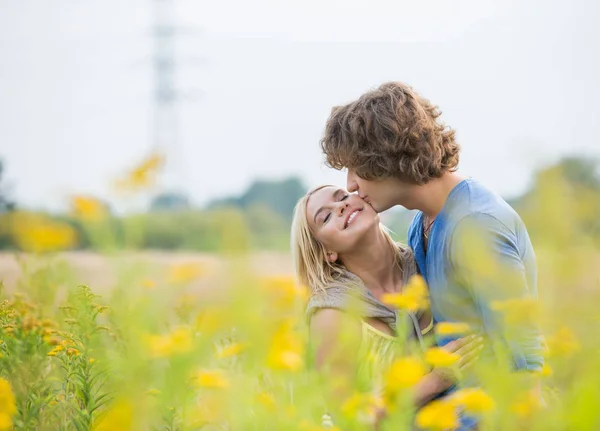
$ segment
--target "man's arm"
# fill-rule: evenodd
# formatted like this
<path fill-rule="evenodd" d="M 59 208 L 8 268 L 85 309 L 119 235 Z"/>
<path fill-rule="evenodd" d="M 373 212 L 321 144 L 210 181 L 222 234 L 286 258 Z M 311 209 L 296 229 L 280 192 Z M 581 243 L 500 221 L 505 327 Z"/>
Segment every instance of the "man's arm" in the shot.
<path fill-rule="evenodd" d="M 537 324 L 535 312 L 537 305 L 536 287 L 532 286 L 527 275 L 527 270 L 519 252 L 516 235 L 495 217 L 485 214 L 474 214 L 461 219 L 452 234 L 450 252 L 450 259 L 457 281 L 469 289 L 477 307 L 487 334 L 493 338 L 500 339 L 512 357 L 516 369 L 539 370 L 543 364 L 541 332 Z"/>

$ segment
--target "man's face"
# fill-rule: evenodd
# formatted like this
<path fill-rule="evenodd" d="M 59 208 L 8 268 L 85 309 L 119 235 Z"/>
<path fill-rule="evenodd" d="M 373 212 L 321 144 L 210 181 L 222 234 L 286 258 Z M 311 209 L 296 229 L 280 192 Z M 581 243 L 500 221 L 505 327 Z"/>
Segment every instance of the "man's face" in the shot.
<path fill-rule="evenodd" d="M 412 196 L 415 186 L 404 182 L 396 178 L 388 178 L 380 180 L 366 180 L 359 177 L 353 169 L 348 169 L 347 178 L 347 188 L 349 192 L 356 193 L 379 213 L 397 205 L 401 205 L 406 208 L 411 209 Z"/>

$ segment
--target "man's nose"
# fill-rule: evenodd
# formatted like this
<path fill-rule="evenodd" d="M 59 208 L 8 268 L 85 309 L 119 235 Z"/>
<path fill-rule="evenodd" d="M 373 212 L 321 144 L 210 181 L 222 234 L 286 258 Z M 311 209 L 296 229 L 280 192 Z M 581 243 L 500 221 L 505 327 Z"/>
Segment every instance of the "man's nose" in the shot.
<path fill-rule="evenodd" d="M 348 192 L 353 193 L 358 191 L 358 184 L 356 180 L 355 174 L 352 172 L 348 171 L 347 176 L 347 187 Z"/>

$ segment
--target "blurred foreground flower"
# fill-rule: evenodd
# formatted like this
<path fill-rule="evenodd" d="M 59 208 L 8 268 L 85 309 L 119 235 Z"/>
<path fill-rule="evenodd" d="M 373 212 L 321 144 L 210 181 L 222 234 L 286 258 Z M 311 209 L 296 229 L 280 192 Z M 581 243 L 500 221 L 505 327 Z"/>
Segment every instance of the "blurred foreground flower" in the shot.
<path fill-rule="evenodd" d="M 229 381 L 225 374 L 222 370 L 201 370 L 194 376 L 194 382 L 197 387 L 211 389 L 224 389 L 229 387 Z"/>
<path fill-rule="evenodd" d="M 423 278 L 419 275 L 414 275 L 403 289 L 402 293 L 392 293 L 384 294 L 382 298 L 382 302 L 400 309 L 412 312 L 427 308 L 429 305 L 427 287 Z"/>
<path fill-rule="evenodd" d="M 425 359 L 427 363 L 434 367 L 449 367 L 455 364 L 460 358 L 457 354 L 452 353 L 440 347 L 433 347 L 428 349 L 425 353 Z"/>
<path fill-rule="evenodd" d="M 561 356 L 568 357 L 580 349 L 580 345 L 574 333 L 568 327 L 563 327 L 552 336 L 547 341 L 550 356 Z"/>
<path fill-rule="evenodd" d="M 95 431 L 128 431 L 133 429 L 133 416 L 134 410 L 132 405 L 128 402 L 123 401 L 119 401 L 112 406 L 111 406 L 105 414 L 101 418 L 97 426 L 92 429 Z"/>
<path fill-rule="evenodd" d="M 406 357 L 395 360 L 392 364 L 388 372 L 385 380 L 387 389 L 393 392 L 399 389 L 405 389 L 414 386 L 427 372 L 427 370 L 423 363 L 417 359 L 412 357 Z"/>
<path fill-rule="evenodd" d="M 169 269 L 169 274 L 168 279 L 170 283 L 175 284 L 184 284 L 189 283 L 195 280 L 205 274 L 205 269 L 203 265 L 199 263 L 184 263 L 182 264 L 178 264 L 172 265 Z"/>
<path fill-rule="evenodd" d="M 180 327 L 167 334 L 159 335 L 151 335 L 147 336 L 146 341 L 152 357 L 159 358 L 169 357 L 178 354 L 189 352 L 192 348 L 192 334 L 190 329 L 186 327 Z"/>
<path fill-rule="evenodd" d="M 452 400 L 453 401 L 464 408 L 467 413 L 472 414 L 480 414 L 488 412 L 495 408 L 495 404 L 492 398 L 480 388 L 466 388 L 458 391 L 453 395 Z"/>
<path fill-rule="evenodd" d="M 526 418 L 532 416 L 536 412 L 540 410 L 543 406 L 542 402 L 539 396 L 534 393 L 528 391 L 526 392 L 522 392 L 516 396 L 514 401 L 511 407 L 511 409 L 518 417 L 522 418 Z"/>
<path fill-rule="evenodd" d="M 303 357 L 304 346 L 298 335 L 293 330 L 293 321 L 289 319 L 279 326 L 272 339 L 267 358 L 267 365 L 271 368 L 277 370 L 297 371 L 301 369 L 304 364 Z"/>
<path fill-rule="evenodd" d="M 459 427 L 458 417 L 455 405 L 448 400 L 441 400 L 437 401 L 433 401 L 422 408 L 416 415 L 416 424 L 421 428 L 432 431 L 453 430 Z"/>
<path fill-rule="evenodd" d="M 14 392 L 13 394 L 12 388 L 9 382 L 3 378 L 0 378 L 0 430 L 8 430 L 12 429 L 12 418 L 17 411 L 15 401 L 16 403 Z"/>
<path fill-rule="evenodd" d="M 41 215 L 24 212 L 17 212 L 12 215 L 12 235 L 16 244 L 24 251 L 33 252 L 46 252 L 63 250 L 75 246 L 77 242 L 77 236 L 75 230 L 67 223 L 56 221 Z"/>
<path fill-rule="evenodd" d="M 159 172 L 164 164 L 164 156 L 154 152 L 147 157 L 138 165 L 131 170 L 122 178 L 116 181 L 115 186 L 118 190 L 136 192 L 154 186 Z"/>
<path fill-rule="evenodd" d="M 540 315 L 539 304 L 537 300 L 532 298 L 518 298 L 501 301 L 493 301 L 491 304 L 492 309 L 502 313 L 507 324 L 514 325 L 536 323 Z"/>
<path fill-rule="evenodd" d="M 439 322 L 435 327 L 435 332 L 440 336 L 462 336 L 468 334 L 471 329 L 468 324 L 464 323 L 456 322 Z"/>
<path fill-rule="evenodd" d="M 364 423 L 372 423 L 376 419 L 377 411 L 385 407 L 383 399 L 371 393 L 356 392 L 343 402 L 341 409 L 343 415 L 351 419 Z"/>
<path fill-rule="evenodd" d="M 71 200 L 71 206 L 73 215 L 84 220 L 93 221 L 99 220 L 107 215 L 107 210 L 103 203 L 93 197 L 81 196 L 74 196 Z"/>
<path fill-rule="evenodd" d="M 308 299 L 308 289 L 298 285 L 292 276 L 273 276 L 260 279 L 260 285 L 266 296 L 272 300 L 277 308 L 281 310 L 290 310 L 296 302 Z"/>

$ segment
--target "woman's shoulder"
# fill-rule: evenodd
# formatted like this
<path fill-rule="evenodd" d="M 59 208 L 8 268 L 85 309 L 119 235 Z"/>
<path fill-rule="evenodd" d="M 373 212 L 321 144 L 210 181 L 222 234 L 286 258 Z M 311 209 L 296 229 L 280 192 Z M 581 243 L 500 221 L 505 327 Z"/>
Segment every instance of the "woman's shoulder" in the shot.
<path fill-rule="evenodd" d="M 401 243 L 397 243 L 400 253 L 401 265 L 403 270 L 404 276 L 404 280 L 408 280 L 414 275 L 418 273 L 418 270 L 414 255 L 414 254 L 411 248 Z"/>
<path fill-rule="evenodd" d="M 350 277 L 340 277 L 340 279 L 333 281 L 321 291 L 310 294 L 306 308 L 306 314 L 308 318 L 318 310 L 323 309 L 334 309 L 342 311 L 347 311 L 349 302 L 353 298 L 357 296 L 357 286 L 353 285 L 356 281 Z"/>

